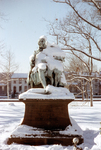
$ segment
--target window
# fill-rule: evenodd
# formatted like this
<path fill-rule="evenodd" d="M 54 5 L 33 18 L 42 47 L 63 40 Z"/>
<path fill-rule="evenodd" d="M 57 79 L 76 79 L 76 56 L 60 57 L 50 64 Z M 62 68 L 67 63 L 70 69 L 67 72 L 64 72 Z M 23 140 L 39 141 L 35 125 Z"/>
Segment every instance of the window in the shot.
<path fill-rule="evenodd" d="M 13 92 L 15 95 L 16 91 L 16 86 L 14 86 L 13 88 Z"/>
<path fill-rule="evenodd" d="M 27 81 L 25 78 L 25 83 L 26 85 Z"/>
<path fill-rule="evenodd" d="M 27 86 L 25 86 L 24 89 L 24 91 L 27 91 Z"/>
<path fill-rule="evenodd" d="M 95 90 L 99 89 L 98 88 L 98 85 L 95 85 Z"/>
<path fill-rule="evenodd" d="M 2 86 L 2 91 L 4 91 L 4 86 Z"/>
<path fill-rule="evenodd" d="M 23 91 L 22 90 L 22 86 L 19 86 L 19 92 Z"/>
<path fill-rule="evenodd" d="M 19 84 L 22 84 L 22 79 L 19 79 Z"/>
<path fill-rule="evenodd" d="M 13 83 L 16 84 L 16 80 L 14 80 Z"/>
<path fill-rule="evenodd" d="M 99 80 L 95 79 L 95 83 L 96 82 Z"/>

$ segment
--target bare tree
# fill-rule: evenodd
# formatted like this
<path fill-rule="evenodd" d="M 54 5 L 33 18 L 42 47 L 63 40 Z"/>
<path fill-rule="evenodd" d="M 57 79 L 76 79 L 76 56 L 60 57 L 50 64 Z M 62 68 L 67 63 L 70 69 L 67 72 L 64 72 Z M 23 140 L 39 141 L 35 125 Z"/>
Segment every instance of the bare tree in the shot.
<path fill-rule="evenodd" d="M 75 72 L 69 73 L 72 75 L 69 75 L 65 76 L 67 77 L 68 88 L 71 90 L 71 86 L 74 87 L 75 87 L 75 90 L 71 92 L 74 92 L 75 94 L 75 97 L 77 97 L 77 96 L 82 94 L 82 99 L 84 102 L 84 92 L 86 94 L 86 98 L 88 99 L 87 88 L 89 83 L 89 79 L 85 76 L 80 76 L 82 75 L 77 74 Z M 76 89 L 77 89 L 76 94 L 75 91 Z"/>
<path fill-rule="evenodd" d="M 99 21 L 98 21 L 100 17 L 101 20 L 101 9 L 99 5 L 98 4 L 97 2 L 96 4 L 96 0 L 90 0 L 92 1 L 85 0 L 81 1 L 83 0 L 52 0 L 55 2 L 60 3 L 64 3 L 70 7 L 75 13 L 78 17 L 91 26 L 97 29 L 97 30 L 101 30 L 101 26 Z M 85 8 L 85 3 L 86 5 L 86 9 L 84 9 L 82 10 L 78 7 L 82 5 L 80 5 L 81 3 L 84 7 L 81 8 Z M 90 19 L 86 18 L 86 15 L 89 15 L 90 17 Z M 88 6 L 90 2 L 91 5 L 88 7 Z M 89 10 L 89 14 L 88 12 Z M 95 17 L 96 15 L 96 19 Z"/>
<path fill-rule="evenodd" d="M 84 24 L 80 18 L 74 13 L 71 13 L 62 20 L 58 21 L 54 21 L 52 24 L 52 22 L 48 22 L 50 27 L 49 34 L 53 36 L 53 35 L 57 35 L 58 37 L 58 42 L 61 43 L 62 49 L 65 50 L 71 50 L 76 51 L 82 53 L 86 56 L 93 59 L 100 61 L 101 61 L 101 57 L 100 59 L 98 54 L 97 57 L 94 56 L 92 50 L 97 50 L 95 51 L 101 53 L 101 46 L 100 46 L 98 41 L 101 33 L 99 31 L 99 33 L 90 26 L 86 24 Z"/>
<path fill-rule="evenodd" d="M 7 50 L 9 51 L 6 51 L 6 53 L 3 57 L 2 68 L 3 73 L 5 77 L 7 85 L 7 96 L 9 100 L 9 86 L 10 78 L 12 74 L 13 73 L 18 69 L 18 65 L 19 64 L 15 63 L 13 51 L 12 53 L 11 50 Z"/>
<path fill-rule="evenodd" d="M 84 92 L 88 91 L 86 89 L 86 88 L 89 83 L 89 87 L 90 85 L 90 80 L 93 78 L 90 78 L 91 74 L 92 73 L 90 69 L 91 67 L 89 63 L 89 61 L 85 60 L 83 54 L 79 54 L 79 55 L 75 53 L 77 55 L 73 55 L 73 52 L 72 54 L 66 57 L 66 59 L 68 62 L 68 64 L 65 68 L 66 71 L 68 71 L 72 73 L 70 77 L 69 75 L 69 80 L 72 81 L 71 85 L 74 85 L 78 90 L 79 88 L 80 93 L 79 93 L 76 95 L 82 94 L 82 100 L 84 100 Z M 74 81 L 81 84 L 77 85 L 79 84 L 73 84 L 73 80 Z M 93 94 L 92 92 L 91 99 L 92 101 L 93 95 Z M 87 73 L 87 76 L 84 76 L 85 73 Z M 92 70 L 93 68 L 94 67 L 95 67 L 93 64 Z M 68 78 L 67 79 L 68 81 Z"/>
<path fill-rule="evenodd" d="M 53 36 L 54 35 L 58 37 L 58 42 L 62 47 L 63 50 L 69 51 L 74 55 L 81 61 L 84 63 L 88 70 L 89 74 L 90 77 L 93 71 L 93 59 L 100 61 L 101 61 L 98 54 L 96 57 L 94 52 L 99 53 L 101 52 L 101 46 L 99 45 L 98 38 L 101 34 L 100 28 L 94 24 L 93 25 L 89 22 L 87 20 L 87 16 L 86 15 L 86 20 L 79 15 L 79 14 L 76 10 L 76 6 L 80 1 L 65 0 L 64 3 L 68 4 L 74 11 L 75 12 L 70 12 L 65 18 L 61 20 L 57 20 L 57 19 L 52 23 L 53 22 L 48 22 L 50 27 L 49 34 Z M 84 57 L 89 60 L 88 61 L 88 62 L 83 60 L 78 54 L 79 53 L 81 53 L 85 55 Z M 89 78 L 90 87 L 92 87 L 92 83 L 92 79 Z M 91 106 L 93 105 L 92 100 L 92 94 L 91 97 Z M 95 16 L 90 16 L 92 18 Z M 91 94 L 92 92 L 92 88 L 91 89 Z M 59 2 L 61 1 L 57 1 L 55 2 Z M 76 51 L 78 52 L 78 53 L 77 54 Z M 99 30 L 99 35 L 98 33 Z M 63 2 L 62 0 L 61 2 Z M 74 6 L 75 4 L 75 8 Z M 93 14 L 95 15 L 95 13 Z M 89 19 L 89 15 L 88 17 Z"/>
<path fill-rule="evenodd" d="M 70 53 L 72 54 L 68 56 L 67 54 L 65 61 L 67 62 L 64 63 L 65 71 L 72 72 L 80 73 L 87 72 L 88 72 L 88 68 L 87 68 L 86 64 L 88 64 L 88 61 L 84 59 L 84 58 L 83 54 L 79 54 L 75 53 L 77 55 L 73 55 L 73 53 Z"/>

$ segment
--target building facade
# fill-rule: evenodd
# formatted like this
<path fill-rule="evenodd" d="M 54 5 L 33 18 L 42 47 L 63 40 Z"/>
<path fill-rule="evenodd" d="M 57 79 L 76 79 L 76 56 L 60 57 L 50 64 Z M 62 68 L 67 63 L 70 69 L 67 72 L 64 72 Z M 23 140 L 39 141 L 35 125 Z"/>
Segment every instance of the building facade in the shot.
<path fill-rule="evenodd" d="M 11 77 L 11 93 L 15 93 L 13 94 L 18 93 L 19 94 L 28 90 L 27 79 L 27 73 L 14 73 Z"/>

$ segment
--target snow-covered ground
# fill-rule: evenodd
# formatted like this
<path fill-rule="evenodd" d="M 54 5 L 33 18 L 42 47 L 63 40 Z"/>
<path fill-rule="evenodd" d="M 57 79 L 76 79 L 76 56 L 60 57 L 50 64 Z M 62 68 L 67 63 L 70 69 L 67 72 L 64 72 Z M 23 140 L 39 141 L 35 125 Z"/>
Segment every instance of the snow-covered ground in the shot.
<path fill-rule="evenodd" d="M 76 121 L 83 131 L 84 141 L 85 142 L 81 145 L 79 146 L 81 147 L 85 150 L 101 150 L 101 134 L 99 134 L 99 128 L 101 128 L 101 123 L 100 125 L 101 119 L 101 102 L 94 102 L 94 106 L 92 107 L 91 108 L 89 102 L 85 103 L 86 102 L 73 102 L 69 104 L 69 113 L 72 118 Z M 24 104 L 20 102 L 21 103 L 16 102 L 14 103 L 4 102 L 6 103 L 2 102 L 0 104 L 0 150 L 73 150 L 73 146 L 52 145 L 35 146 L 23 145 L 12 143 L 14 144 L 8 145 L 6 143 L 7 138 L 11 135 L 12 131 L 20 124 L 24 115 Z M 97 146 L 96 144 L 97 142 Z"/>

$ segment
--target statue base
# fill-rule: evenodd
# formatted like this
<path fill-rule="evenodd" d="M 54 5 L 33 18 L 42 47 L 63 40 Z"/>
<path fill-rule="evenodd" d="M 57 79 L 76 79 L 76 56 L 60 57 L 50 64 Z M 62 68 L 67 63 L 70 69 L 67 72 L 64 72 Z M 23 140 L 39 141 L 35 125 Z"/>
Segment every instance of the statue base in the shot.
<path fill-rule="evenodd" d="M 20 95 L 19 100 L 25 104 L 25 111 L 24 118 L 21 125 L 17 127 L 17 128 L 12 134 L 9 139 L 8 138 L 7 144 L 10 144 L 14 142 L 20 144 L 38 145 L 55 144 L 69 145 L 73 145 L 73 143 L 72 141 L 74 137 L 77 137 L 79 140 L 79 144 L 81 144 L 83 142 L 82 131 L 75 121 L 72 118 L 70 119 L 68 111 L 68 104 L 74 100 L 72 93 L 67 95 L 66 93 L 67 89 L 63 88 L 56 88 L 54 89 L 61 90 L 57 92 L 59 93 L 47 94 L 45 94 L 43 90 L 44 89 L 34 89 L 30 89 L 30 93 L 29 91 L 24 93 Z M 34 90 L 34 94 L 33 92 Z"/>
<path fill-rule="evenodd" d="M 14 142 L 20 144 L 34 145 L 36 146 L 41 145 L 45 145 L 60 144 L 64 146 L 73 145 L 73 138 L 75 138 L 75 137 L 79 139 L 79 143 L 77 144 L 82 144 L 83 142 L 83 137 L 80 135 L 71 135 L 67 134 L 63 131 L 60 131 L 46 130 L 35 128 L 29 127 L 29 133 L 26 134 L 26 132 L 22 134 L 23 129 L 24 130 L 28 131 L 28 126 L 22 125 L 18 127 L 8 140 L 7 143 L 8 144 L 12 144 Z M 63 132 L 66 134 L 61 134 L 61 132 Z"/>

